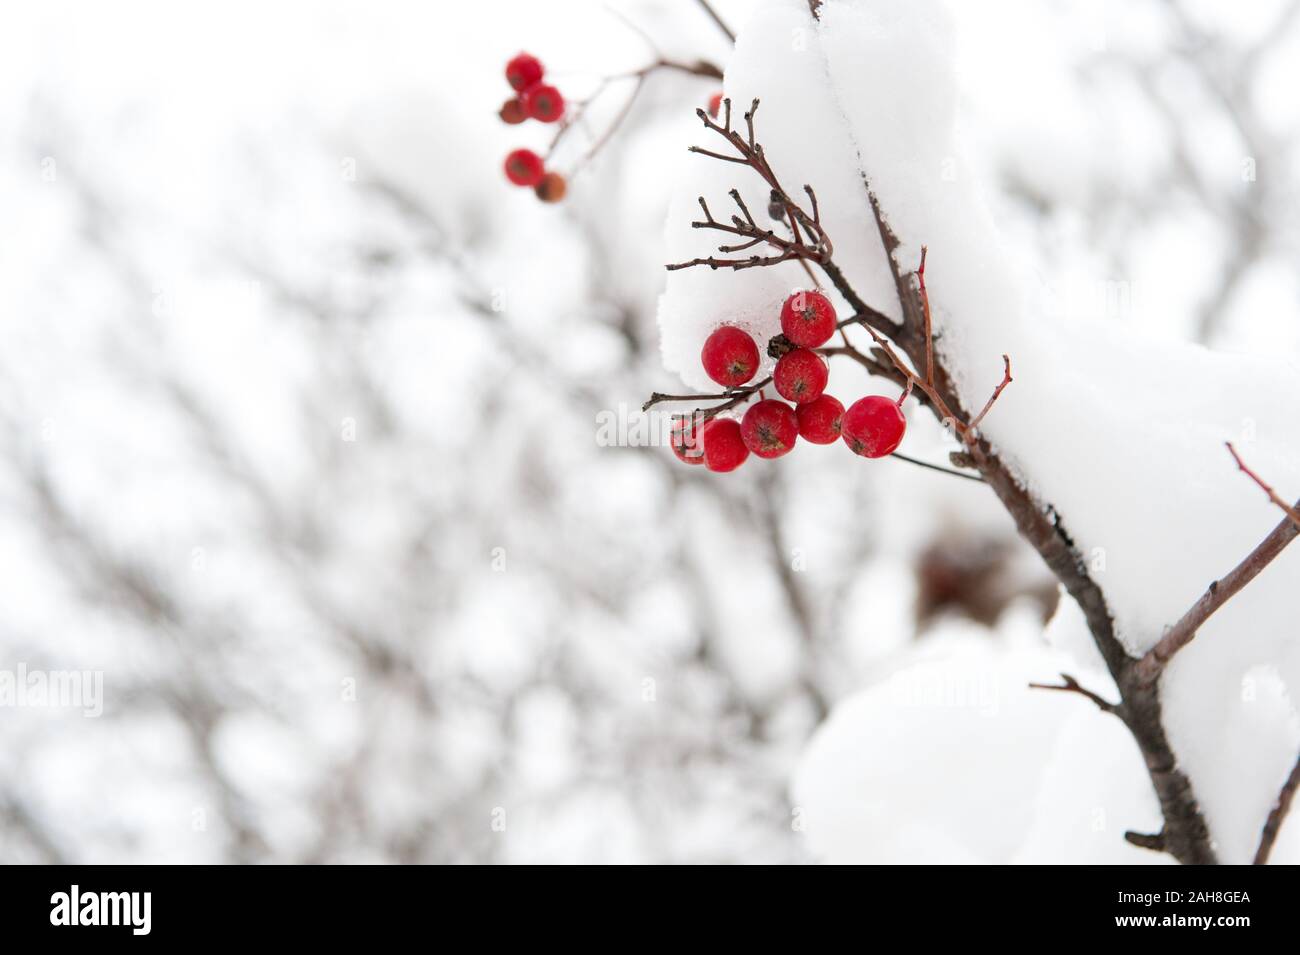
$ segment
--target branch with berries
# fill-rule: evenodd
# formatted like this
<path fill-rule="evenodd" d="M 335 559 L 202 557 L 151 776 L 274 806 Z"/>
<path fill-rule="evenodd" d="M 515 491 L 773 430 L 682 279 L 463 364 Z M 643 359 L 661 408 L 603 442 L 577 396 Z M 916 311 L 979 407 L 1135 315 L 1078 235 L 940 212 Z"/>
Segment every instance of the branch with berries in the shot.
<path fill-rule="evenodd" d="M 529 148 L 515 149 L 507 155 L 504 165 L 506 177 L 514 185 L 531 188 L 542 202 L 557 203 L 566 196 L 571 179 L 603 149 L 626 120 L 647 80 L 656 73 L 673 72 L 720 81 L 723 75 L 720 68 L 705 60 L 686 62 L 666 57 L 655 49 L 654 60 L 637 70 L 602 78 L 589 96 L 581 101 L 569 102 L 557 87 L 545 81 L 545 69 L 539 58 L 523 51 L 507 62 L 505 73 L 507 81 L 514 93 L 503 104 L 498 113 L 501 120 L 509 125 L 520 125 L 530 120 L 559 125 L 544 156 Z M 570 169 L 568 178 L 553 168 L 557 152 L 572 130 L 584 126 L 589 108 L 617 84 L 630 81 L 633 85 L 604 131 L 594 137 L 588 149 Z M 715 92 L 709 107 L 715 110 L 722 95 Z"/>
<path fill-rule="evenodd" d="M 952 456 L 955 463 L 974 468 L 999 498 L 1017 526 L 1079 606 L 1101 654 L 1120 690 L 1120 700 L 1113 704 L 1067 677 L 1059 688 L 1084 696 L 1125 723 L 1143 755 L 1165 822 L 1159 834 L 1125 833 L 1129 843 L 1167 852 L 1183 863 L 1216 862 L 1211 839 L 1189 779 L 1180 769 L 1165 731 L 1158 681 L 1142 680 L 1142 660 L 1129 656 L 1117 635 L 1106 600 L 1055 509 L 1034 498 L 980 432 L 980 427 L 1012 379 L 1009 356 L 1003 355 L 1003 376 L 979 410 L 966 418 L 950 373 L 935 352 L 924 248 L 916 271 L 906 271 L 898 263 L 899 240 L 868 181 L 864 183 L 895 285 L 903 321 L 898 323 L 863 301 L 834 260 L 834 246 L 822 222 L 814 189 L 805 185 L 806 205 L 795 200 L 779 180 L 753 127 L 757 101 L 744 116 L 744 132 L 732 127 L 730 104 L 724 100 L 721 122 L 701 112 L 703 124 L 729 146 L 727 153 L 693 146 L 694 153 L 754 170 L 770 189 L 770 216 L 780 227 L 760 226 L 735 191 L 730 195 L 737 211 L 720 220 L 701 198 L 703 217 L 692 226 L 728 236 L 716 255 L 669 265 L 670 270 L 695 267 L 747 269 L 795 261 L 821 272 L 855 311 L 839 323 L 827 298 L 816 289 L 797 293 L 782 307 L 782 333 L 767 343 L 778 364 L 770 380 L 748 385 L 758 366 L 757 345 L 740 329 L 725 326 L 712 332 L 700 356 L 708 375 L 727 390 L 711 396 L 680 396 L 680 400 L 718 400 L 716 405 L 679 418 L 674 430 L 674 450 L 682 459 L 721 471 L 737 468 L 750 451 L 764 458 L 788 453 L 797 435 L 813 441 L 837 431 L 854 452 L 870 457 L 891 452 L 901 440 L 906 426 L 900 408 L 913 393 L 951 430 L 963 448 Z M 869 371 L 898 382 L 904 390 L 897 402 L 877 396 L 861 400 L 840 414 L 839 402 L 817 390 L 823 380 L 800 350 L 822 359 L 844 354 Z M 770 383 L 796 408 L 762 399 L 738 422 L 717 415 L 746 402 Z M 802 420 L 814 400 L 832 409 L 824 431 Z M 862 351 L 844 333 L 850 326 L 861 326 L 871 337 L 872 347 Z M 828 347 L 827 340 L 838 330 L 844 343 Z M 654 395 L 649 405 L 679 397 Z"/>
<path fill-rule="evenodd" d="M 828 444 L 840 439 L 865 458 L 895 454 L 907 427 L 901 409 L 910 396 L 929 408 L 962 445 L 952 456 L 953 465 L 973 470 L 994 492 L 1016 524 L 1079 607 L 1120 694 L 1113 704 L 1065 675 L 1062 684 L 1038 686 L 1082 696 L 1123 722 L 1141 751 L 1162 811 L 1163 827 L 1155 834 L 1124 833 L 1129 844 L 1168 853 L 1184 864 L 1217 862 L 1210 835 L 1189 779 L 1180 769 L 1165 731 L 1159 678 L 1168 659 L 1194 637 L 1199 626 L 1300 534 L 1300 504 L 1288 505 L 1234 454 L 1239 465 L 1288 516 L 1235 570 L 1221 580 L 1143 657 L 1130 656 L 1119 638 L 1105 597 L 1055 507 L 1033 496 L 979 430 L 1012 378 L 1009 356 L 1003 355 L 1003 376 L 978 412 L 967 414 L 943 359 L 935 353 L 932 317 L 926 280 L 927 249 L 914 272 L 899 265 L 900 242 L 867 179 L 862 179 L 894 282 L 902 322 L 865 303 L 838 266 L 813 188 L 805 184 L 799 200 L 781 183 L 753 127 L 758 101 L 743 115 L 743 129 L 733 128 L 731 103 L 715 93 L 707 110 L 696 110 L 707 130 L 721 138 L 721 148 L 691 147 L 698 156 L 752 170 L 768 187 L 767 221 L 759 222 L 735 188 L 728 193 L 734 209 L 720 216 L 700 197 L 701 216 L 691 226 L 723 235 L 716 254 L 668 265 L 669 270 L 703 267 L 740 271 L 797 262 L 814 286 L 795 293 L 781 305 L 781 332 L 765 344 L 776 365 L 771 375 L 756 382 L 760 346 L 741 328 L 726 324 L 712 331 L 700 355 L 706 372 L 722 389 L 708 394 L 652 394 L 643 409 L 667 402 L 696 402 L 693 412 L 675 416 L 672 446 L 680 460 L 721 472 L 737 469 L 751 453 L 769 459 L 789 453 L 797 439 Z M 647 78 L 660 70 L 676 70 L 714 79 L 722 74 L 709 64 L 681 64 L 657 55 L 645 68 L 602 81 L 591 98 L 568 111 L 557 89 L 541 87 L 541 64 L 515 63 L 510 81 L 518 96 L 501 110 L 506 122 L 562 122 L 545 158 L 525 149 L 507 159 L 507 177 L 552 201 L 562 196 L 567 182 L 550 168 L 556 147 L 583 117 L 587 106 L 619 80 L 632 80 L 631 95 L 576 168 L 602 148 L 622 124 Z M 903 389 L 898 399 L 869 395 L 847 408 L 825 392 L 829 358 L 844 356 Z M 1267 820 L 1256 861 L 1265 861 L 1300 784 L 1298 761 Z M 839 320 L 817 277 L 818 272 L 839 292 L 853 313 Z M 872 342 L 862 349 L 848 337 L 855 325 L 865 329 Z M 727 414 L 759 398 L 738 421 Z M 818 19 L 820 2 L 809 0 L 811 15 Z M 768 387 L 791 404 L 766 397 Z"/>
<path fill-rule="evenodd" d="M 1003 355 L 1004 377 L 979 413 L 967 422 L 953 412 L 950 401 L 936 388 L 932 322 L 925 284 L 926 249 L 915 274 L 922 305 L 925 357 L 919 367 L 903 358 L 887 334 L 895 324 L 881 312 L 866 305 L 834 261 L 834 245 L 822 221 L 816 193 L 811 185 L 803 185 L 806 204 L 793 198 L 780 181 L 755 130 L 756 98 L 743 116 L 743 131 L 734 126 L 731 99 L 722 99 L 720 116 L 696 110 L 705 127 L 725 141 L 727 153 L 692 145 L 691 153 L 749 168 L 761 178 L 769 191 L 769 217 L 779 225 L 760 225 L 736 188 L 728 191 L 736 210 L 727 218 L 716 218 L 703 195 L 698 199 L 703 217 L 690 225 L 727 236 L 714 255 L 667 265 L 669 271 L 698 267 L 739 270 L 776 266 L 789 261 L 815 265 L 855 308 L 855 314 L 841 321 L 832 302 L 820 289 L 797 290 L 784 301 L 780 313 L 781 333 L 767 341 L 766 352 L 777 361 L 772 376 L 749 385 L 761 364 L 758 344 L 743 328 L 724 324 L 714 330 L 704 343 L 700 358 L 706 374 L 726 390 L 713 394 L 673 395 L 654 393 L 642 410 L 664 401 L 717 401 L 713 406 L 675 417 L 672 450 L 684 461 L 724 473 L 740 466 L 750 453 L 769 460 L 791 452 L 798 438 L 825 445 L 842 438 L 854 453 L 871 459 L 895 454 L 907 428 L 902 406 L 915 390 L 964 445 L 973 445 L 981 422 L 1011 380 L 1010 357 Z M 829 376 L 828 357 L 846 355 L 868 370 L 902 384 L 903 392 L 896 400 L 876 394 L 863 397 L 847 408 L 825 391 Z M 845 330 L 860 325 L 870 335 L 874 347 L 866 353 L 853 344 Z M 758 395 L 760 399 L 738 420 L 717 417 Z M 791 404 L 764 396 L 768 385 Z M 837 330 L 842 336 L 842 345 L 826 347 Z"/>

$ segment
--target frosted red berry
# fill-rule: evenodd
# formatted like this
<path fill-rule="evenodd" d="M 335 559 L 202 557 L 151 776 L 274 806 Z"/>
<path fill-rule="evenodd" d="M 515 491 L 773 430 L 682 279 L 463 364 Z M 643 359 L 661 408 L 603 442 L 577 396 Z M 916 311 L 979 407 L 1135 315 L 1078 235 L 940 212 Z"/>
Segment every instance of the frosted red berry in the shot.
<path fill-rule="evenodd" d="M 798 435 L 798 425 L 795 411 L 788 405 L 773 398 L 755 403 L 745 414 L 741 423 L 741 434 L 747 448 L 758 456 L 769 459 L 779 457 L 792 450 Z"/>
<path fill-rule="evenodd" d="M 520 53 L 508 61 L 506 68 L 506 78 L 511 87 L 518 91 L 522 91 L 538 83 L 544 75 L 544 70 L 540 61 L 535 57 L 526 53 Z"/>
<path fill-rule="evenodd" d="M 703 427 L 697 427 L 695 422 L 691 419 L 682 419 L 675 422 L 672 428 L 670 439 L 670 445 L 676 457 L 685 463 L 695 465 L 704 464 L 704 454 L 702 437 Z"/>
<path fill-rule="evenodd" d="M 726 387 L 735 387 L 745 384 L 753 377 L 759 367 L 759 353 L 757 345 L 751 336 L 736 326 L 724 325 L 712 332 L 705 341 L 701 354 L 702 365 L 712 380 Z"/>
<path fill-rule="evenodd" d="M 514 185 L 532 187 L 541 182 L 545 172 L 543 160 L 533 151 L 526 149 L 517 149 L 507 155 L 504 166 L 507 177 Z"/>
<path fill-rule="evenodd" d="M 739 467 L 750 454 L 742 437 L 740 424 L 733 419 L 723 419 L 715 418 L 708 421 L 702 429 L 705 466 L 712 472 L 730 472 Z"/>
<path fill-rule="evenodd" d="M 834 306 L 825 295 L 814 290 L 803 290 L 794 293 L 786 299 L 781 311 L 781 325 L 783 333 L 793 344 L 804 347 L 818 347 L 825 343 L 835 331 L 837 322 Z"/>
<path fill-rule="evenodd" d="M 498 113 L 503 122 L 513 125 L 522 123 L 528 118 L 522 101 L 517 97 L 512 97 L 504 102 Z"/>
<path fill-rule="evenodd" d="M 797 406 L 796 413 L 800 437 L 812 443 L 823 445 L 834 443 L 841 435 L 842 420 L 845 412 L 842 403 L 831 395 L 823 394 L 814 400 Z"/>
<path fill-rule="evenodd" d="M 828 380 L 828 366 L 823 358 L 807 348 L 799 348 L 786 353 L 778 360 L 773 373 L 773 383 L 778 393 L 788 400 L 799 404 L 812 401 L 822 395 Z"/>
<path fill-rule="evenodd" d="M 555 87 L 545 84 L 535 84 L 527 89 L 523 96 L 525 109 L 529 117 L 545 123 L 557 122 L 563 115 L 566 101 Z"/>
<path fill-rule="evenodd" d="M 723 96 L 722 92 L 716 92 L 709 98 L 708 109 L 709 115 L 716 119 L 719 115 L 721 107 Z"/>
<path fill-rule="evenodd" d="M 896 400 L 874 394 L 858 400 L 844 413 L 842 424 L 842 437 L 854 453 L 870 458 L 878 458 L 891 454 L 900 444 L 906 428 L 906 420 Z"/>

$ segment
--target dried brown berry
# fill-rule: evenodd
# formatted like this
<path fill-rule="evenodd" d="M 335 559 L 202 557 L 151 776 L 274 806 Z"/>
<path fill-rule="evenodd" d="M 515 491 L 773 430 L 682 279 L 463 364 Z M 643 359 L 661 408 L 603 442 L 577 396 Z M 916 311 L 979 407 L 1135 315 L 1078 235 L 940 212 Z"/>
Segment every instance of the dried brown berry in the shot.
<path fill-rule="evenodd" d="M 512 125 L 523 123 L 528 118 L 523 102 L 519 98 L 515 97 L 505 101 L 499 112 L 500 118 L 506 123 Z"/>
<path fill-rule="evenodd" d="M 567 183 L 563 176 L 555 172 L 547 172 L 535 188 L 536 195 L 544 202 L 551 203 L 559 202 L 565 197 L 567 190 Z"/>

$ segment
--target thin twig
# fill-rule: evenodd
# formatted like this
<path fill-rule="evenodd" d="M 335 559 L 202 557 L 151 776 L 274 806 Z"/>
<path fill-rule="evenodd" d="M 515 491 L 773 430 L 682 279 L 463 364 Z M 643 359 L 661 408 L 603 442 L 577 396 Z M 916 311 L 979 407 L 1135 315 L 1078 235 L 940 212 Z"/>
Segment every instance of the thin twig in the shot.
<path fill-rule="evenodd" d="M 1157 643 L 1136 665 L 1137 675 L 1143 683 L 1150 685 L 1159 677 L 1169 660 L 1179 651 L 1193 640 L 1199 630 L 1210 617 L 1257 576 L 1300 534 L 1300 523 L 1293 516 L 1300 504 L 1294 506 L 1286 505 L 1257 475 L 1243 464 L 1232 445 L 1227 446 L 1240 468 L 1264 489 L 1287 516 L 1241 562 L 1222 578 L 1212 582 L 1201 597 L 1161 638 Z"/>
<path fill-rule="evenodd" d="M 967 444 L 973 443 L 978 436 L 978 427 L 1003 391 L 1012 381 L 1010 360 L 1008 355 L 1004 354 L 1004 376 L 980 412 L 967 426 L 964 437 Z M 927 342 L 927 356 L 930 347 Z M 928 306 L 926 310 L 928 318 Z"/>
<path fill-rule="evenodd" d="M 705 401 L 722 401 L 719 405 L 706 409 L 697 408 L 691 416 L 701 420 L 707 420 L 724 411 L 743 403 L 772 382 L 772 378 L 769 376 L 753 384 L 715 394 L 698 394 L 676 395 L 655 392 L 642 406 L 641 410 L 645 412 L 657 404 L 667 402 Z"/>
<path fill-rule="evenodd" d="M 1240 471 L 1248 475 L 1267 495 L 1271 502 L 1284 512 L 1296 525 L 1300 527 L 1300 510 L 1290 504 L 1278 495 L 1274 488 L 1263 480 L 1259 475 L 1246 465 L 1231 442 L 1226 442 L 1226 447 L 1232 456 Z"/>
<path fill-rule="evenodd" d="M 734 45 L 736 39 L 736 35 L 721 18 L 712 6 L 709 0 L 697 0 L 697 2 L 709 16 L 715 24 L 727 37 Z"/>
<path fill-rule="evenodd" d="M 730 226 L 706 215 L 705 221 L 691 223 L 694 228 L 715 230 L 745 238 L 747 242 L 741 245 L 719 246 L 719 252 L 730 252 L 760 244 L 771 245 L 778 254 L 737 258 L 701 257 L 667 266 L 669 271 L 704 265 L 713 269 L 722 268 L 742 269 L 774 265 L 793 260 L 823 264 L 830 260 L 834 248 L 821 224 L 815 194 L 809 185 L 804 188 L 809 197 L 811 212 L 805 210 L 789 197 L 767 160 L 754 132 L 754 116 L 760 103 L 756 98 L 744 115 L 745 131 L 743 135 L 732 127 L 731 99 L 723 99 L 725 110 L 721 124 L 701 108 L 696 111 L 706 128 L 718 134 L 735 152 L 735 156 L 698 146 L 688 147 L 689 151 L 708 158 L 748 166 L 760 175 L 771 191 L 772 203 L 780 206 L 792 235 L 788 239 L 758 225 L 735 189 L 730 190 L 730 195 L 744 213 L 744 218 L 733 217 Z"/>
<path fill-rule="evenodd" d="M 639 69 L 602 78 L 588 97 L 580 102 L 572 104 L 568 116 L 564 118 L 552 139 L 545 157 L 548 164 L 571 129 L 584 124 L 588 109 L 614 83 L 628 80 L 635 81 L 632 90 L 609 124 L 570 172 L 570 177 L 576 176 L 608 143 L 627 118 L 648 79 L 657 72 L 678 72 L 703 78 L 722 79 L 723 73 L 717 65 L 705 60 L 691 62 L 671 59 L 658 52 L 650 38 L 641 30 L 616 11 L 610 11 L 643 36 L 654 51 L 656 59 Z"/>
<path fill-rule="evenodd" d="M 1111 713 L 1116 713 L 1121 704 L 1113 704 L 1094 692 L 1082 687 L 1076 679 L 1062 672 L 1061 677 L 1062 685 L 1051 684 L 1029 683 L 1030 688 L 1076 693 L 1088 699 L 1104 712 Z"/>
<path fill-rule="evenodd" d="M 894 451 L 890 456 L 914 465 L 927 469 L 954 476 L 978 483 L 984 483 L 982 477 L 977 474 L 965 472 L 924 461 Z"/>
<path fill-rule="evenodd" d="M 1278 797 L 1267 818 L 1261 834 L 1261 839 L 1252 863 L 1259 865 L 1266 864 L 1276 839 L 1292 805 L 1297 790 L 1300 786 L 1300 760 L 1297 760 L 1281 790 Z"/>
<path fill-rule="evenodd" d="M 1155 834 L 1146 834 L 1133 831 L 1126 831 L 1123 836 L 1126 841 L 1137 847 L 1159 852 L 1167 851 L 1166 837 L 1163 831 Z"/>
<path fill-rule="evenodd" d="M 928 247 L 923 245 L 921 249 L 921 259 L 916 273 L 918 280 L 924 318 L 925 356 L 924 374 L 927 383 L 933 384 L 934 378 L 933 345 L 932 319 L 927 290 L 925 283 L 925 270 L 928 251 Z M 976 423 L 972 422 L 972 429 Z"/>

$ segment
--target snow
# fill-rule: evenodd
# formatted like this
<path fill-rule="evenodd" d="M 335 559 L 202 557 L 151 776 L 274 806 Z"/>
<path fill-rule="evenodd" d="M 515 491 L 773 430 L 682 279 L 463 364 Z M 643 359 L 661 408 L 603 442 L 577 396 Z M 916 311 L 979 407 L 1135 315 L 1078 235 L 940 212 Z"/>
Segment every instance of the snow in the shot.
<path fill-rule="evenodd" d="M 834 863 L 1009 863 L 1024 843 L 1026 821 L 1033 816 L 1048 767 L 1073 710 L 1049 693 L 1029 690 L 1027 683 L 1066 666 L 1064 658 L 1047 650 L 1019 645 L 1009 638 L 994 644 L 985 633 L 962 627 L 934 635 L 912 661 L 883 682 L 841 704 L 808 747 L 794 785 L 794 803 L 803 813 L 809 845 L 817 856 Z"/>
<path fill-rule="evenodd" d="M 914 268 L 923 242 L 930 247 L 928 278 L 940 353 L 968 410 L 980 407 L 1000 377 L 1002 353 L 1010 353 L 1016 378 L 985 422 L 984 432 L 1041 503 L 1054 506 L 1105 593 L 1121 641 L 1134 655 L 1148 650 L 1213 580 L 1232 568 L 1281 518 L 1233 464 L 1222 444 L 1231 439 L 1255 468 L 1285 493 L 1300 494 L 1300 453 L 1293 442 L 1300 411 L 1300 366 L 1280 354 L 1219 354 L 1197 346 L 1149 339 L 1123 319 L 1141 300 L 1123 279 L 1097 285 L 1085 314 L 1061 315 L 1043 307 L 1046 286 L 1005 245 L 966 163 L 955 131 L 957 103 L 951 32 L 943 4 L 930 0 L 828 0 L 814 23 L 803 0 L 770 0 L 757 6 L 728 66 L 724 89 L 739 104 L 759 96 L 758 135 L 787 191 L 814 185 L 838 263 L 865 300 L 891 315 L 898 310 L 861 176 L 865 174 L 900 240 L 899 263 Z M 1181 765 L 1193 782 L 1224 862 L 1248 862 L 1266 812 L 1300 745 L 1293 702 L 1300 685 L 1292 593 L 1300 577 L 1300 549 L 1291 549 L 1210 621 L 1164 677 L 1167 730 Z M 802 279 L 798 265 L 718 273 L 699 268 L 670 273 L 660 308 L 664 361 L 691 387 L 708 387 L 697 358 L 704 335 L 722 321 L 738 321 L 763 340 L 777 329 L 775 302 Z M 856 746 L 885 733 L 878 757 L 892 757 L 917 773 L 910 754 L 935 745 L 943 714 L 897 713 L 869 694 L 843 706 L 813 746 L 799 788 L 814 803 L 828 750 L 862 765 L 851 790 L 820 797 L 939 812 L 943 792 L 921 801 L 888 772 L 869 770 Z M 752 209 L 767 205 L 758 178 L 738 167 L 690 155 L 683 166 L 668 223 L 667 250 L 672 261 L 711 253 L 717 236 L 688 227 L 703 193 L 717 217 L 727 212 L 726 189 L 738 185 Z M 841 855 L 881 838 L 869 809 L 817 837 L 817 812 L 811 812 L 810 840 Z M 1008 858 L 1010 841 L 989 830 L 968 845 L 947 822 L 933 824 L 964 853 Z M 721 141 L 701 128 L 694 142 L 716 148 Z M 1030 710 L 1064 708 L 1060 699 L 1024 705 Z M 1049 680 L 1057 670 L 1044 665 L 1036 677 Z M 1116 807 L 1133 805 L 1127 794 L 1115 796 Z M 1242 693 L 1249 676 L 1261 692 Z"/>

